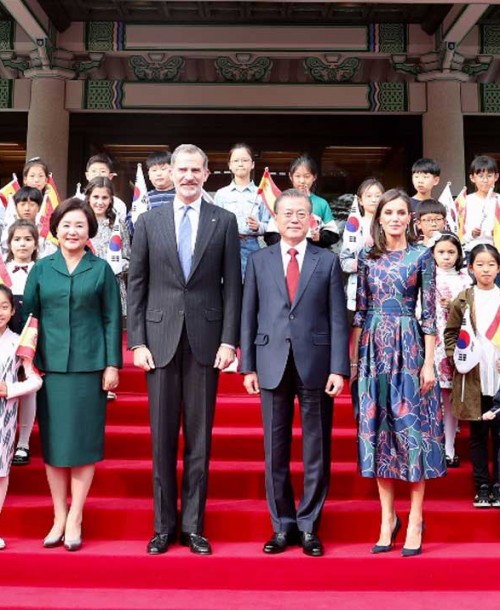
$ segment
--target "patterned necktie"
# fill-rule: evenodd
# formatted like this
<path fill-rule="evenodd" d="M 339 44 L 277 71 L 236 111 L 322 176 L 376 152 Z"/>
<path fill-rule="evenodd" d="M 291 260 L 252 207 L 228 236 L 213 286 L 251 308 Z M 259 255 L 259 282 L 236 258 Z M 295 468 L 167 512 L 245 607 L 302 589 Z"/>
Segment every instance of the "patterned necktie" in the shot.
<path fill-rule="evenodd" d="M 12 270 L 12 273 L 16 273 L 16 272 L 21 270 L 25 272 L 27 275 L 28 271 L 28 265 L 16 265 L 18 266 L 14 266 Z"/>
<path fill-rule="evenodd" d="M 297 249 L 292 248 L 288 250 L 288 253 L 291 257 L 287 267 L 286 278 L 287 287 L 290 300 L 291 303 L 293 303 L 297 289 L 299 281 L 300 274 L 298 262 L 296 257 L 298 253 Z"/>
<path fill-rule="evenodd" d="M 186 204 L 179 228 L 178 243 L 178 253 L 181 266 L 185 280 L 187 280 L 190 274 L 192 259 L 192 228 L 188 213 L 191 208 Z"/>

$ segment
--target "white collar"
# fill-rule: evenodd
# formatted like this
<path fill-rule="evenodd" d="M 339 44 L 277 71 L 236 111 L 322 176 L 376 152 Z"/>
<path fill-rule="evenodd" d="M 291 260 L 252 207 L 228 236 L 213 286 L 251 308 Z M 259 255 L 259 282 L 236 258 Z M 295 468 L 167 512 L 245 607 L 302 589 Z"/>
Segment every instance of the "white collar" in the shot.
<path fill-rule="evenodd" d="M 305 237 L 303 240 L 296 245 L 292 246 L 287 243 L 282 239 L 280 241 L 280 246 L 282 255 L 288 255 L 289 249 L 293 248 L 296 250 L 299 256 L 304 256 L 308 241 Z"/>
<path fill-rule="evenodd" d="M 193 202 L 189 204 L 186 204 L 182 201 L 176 196 L 175 195 L 173 206 L 174 204 L 174 209 L 178 211 L 182 211 L 185 209 L 186 205 L 188 205 L 197 212 L 199 213 L 200 211 L 201 203 L 202 199 L 201 194 L 198 199 Z"/>

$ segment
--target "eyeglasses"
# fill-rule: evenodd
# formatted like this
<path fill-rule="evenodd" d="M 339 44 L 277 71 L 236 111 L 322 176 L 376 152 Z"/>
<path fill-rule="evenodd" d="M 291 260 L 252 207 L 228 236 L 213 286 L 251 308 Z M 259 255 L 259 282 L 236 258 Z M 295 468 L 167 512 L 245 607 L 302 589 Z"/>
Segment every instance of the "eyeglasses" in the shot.
<path fill-rule="evenodd" d="M 445 220 L 443 216 L 439 216 L 437 217 L 421 219 L 420 222 L 427 225 L 436 225 L 442 222 Z"/>

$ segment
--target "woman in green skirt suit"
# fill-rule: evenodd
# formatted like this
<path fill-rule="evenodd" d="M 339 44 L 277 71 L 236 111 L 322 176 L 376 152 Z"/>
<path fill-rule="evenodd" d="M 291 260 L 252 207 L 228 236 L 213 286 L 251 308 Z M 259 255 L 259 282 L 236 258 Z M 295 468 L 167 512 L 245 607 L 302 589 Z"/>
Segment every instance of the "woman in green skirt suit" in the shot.
<path fill-rule="evenodd" d="M 44 374 L 43 390 L 38 394 L 38 415 L 43 456 L 54 508 L 54 525 L 42 543 L 47 549 L 64 543 L 67 550 L 78 550 L 82 545 L 81 529 L 84 504 L 94 476 L 95 463 L 103 458 L 107 392 L 118 386 L 118 369 L 122 364 L 122 339 L 120 295 L 113 271 L 106 261 L 95 256 L 86 247 L 87 241 L 97 233 L 97 222 L 92 210 L 79 199 L 73 198 L 58 205 L 50 220 L 50 229 L 59 242 L 59 249 L 53 254 L 37 262 L 28 277 L 24 295 L 23 312 L 26 317 L 31 313 L 39 320 L 39 337 L 35 364 Z M 71 496 L 71 505 L 67 504 L 68 490 Z"/>

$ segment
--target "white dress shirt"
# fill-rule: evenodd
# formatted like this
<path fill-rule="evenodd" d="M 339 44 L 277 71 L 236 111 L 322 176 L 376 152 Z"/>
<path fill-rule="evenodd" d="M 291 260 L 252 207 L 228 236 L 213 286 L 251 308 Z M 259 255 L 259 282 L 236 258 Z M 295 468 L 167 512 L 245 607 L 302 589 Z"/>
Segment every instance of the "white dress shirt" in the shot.
<path fill-rule="evenodd" d="M 14 261 L 8 261 L 5 265 L 11 279 L 12 283 L 11 289 L 13 294 L 17 296 L 23 295 L 28 275 L 34 264 L 33 260 L 27 263 L 18 263 Z M 23 267 L 27 265 L 27 272 L 22 269 L 17 270 L 14 274 L 13 270 L 17 267 Z"/>
<path fill-rule="evenodd" d="M 194 251 L 199 222 L 201 203 L 201 195 L 200 198 L 189 205 L 191 210 L 188 214 L 191 226 L 191 239 L 192 253 Z M 179 234 L 180 224 L 185 211 L 186 205 L 176 196 L 173 203 L 176 240 L 177 245 L 179 241 Z"/>
<path fill-rule="evenodd" d="M 288 251 L 293 248 L 298 251 L 297 252 L 296 258 L 299 266 L 299 271 L 301 271 L 307 246 L 307 240 L 305 239 L 298 244 L 294 246 L 287 244 L 282 238 L 279 243 L 280 243 L 281 252 L 285 278 L 286 276 L 287 270 L 291 257 Z"/>

